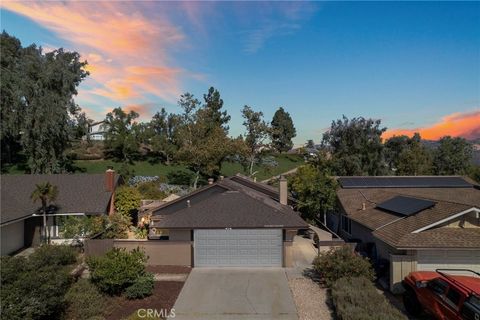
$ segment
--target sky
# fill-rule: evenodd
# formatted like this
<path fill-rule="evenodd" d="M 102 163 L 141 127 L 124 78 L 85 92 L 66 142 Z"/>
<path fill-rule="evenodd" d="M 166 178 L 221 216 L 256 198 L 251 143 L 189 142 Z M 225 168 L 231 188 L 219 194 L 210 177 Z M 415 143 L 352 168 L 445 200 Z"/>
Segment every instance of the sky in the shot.
<path fill-rule="evenodd" d="M 201 99 L 211 85 L 219 90 L 231 119 L 230 134 L 236 136 L 244 132 L 241 110 L 245 104 L 262 113 L 269 122 L 275 111 L 282 106 L 292 117 L 298 133 L 294 141 L 297 146 L 309 139 L 319 142 L 333 120 L 346 116 L 380 119 L 387 130 L 383 137 L 418 132 L 426 139 L 437 139 L 444 135 L 461 136 L 469 139 L 480 138 L 480 2 L 244 2 L 70 1 L 57 2 L 51 1 L 1 1 L 1 29 L 21 40 L 24 46 L 34 43 L 49 51 L 61 47 L 79 52 L 88 63 L 89 76 L 80 86 L 76 102 L 92 119 L 101 120 L 114 106 L 137 111 L 142 121 L 147 121 L 163 106 L 170 112 L 181 112 L 176 102 L 182 93 L 189 92 Z"/>

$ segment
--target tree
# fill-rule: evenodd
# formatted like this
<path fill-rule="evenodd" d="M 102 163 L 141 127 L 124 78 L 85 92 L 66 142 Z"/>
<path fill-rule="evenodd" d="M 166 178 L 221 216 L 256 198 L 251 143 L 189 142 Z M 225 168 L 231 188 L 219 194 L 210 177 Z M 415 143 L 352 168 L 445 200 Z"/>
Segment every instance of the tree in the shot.
<path fill-rule="evenodd" d="M 116 211 L 126 217 L 131 219 L 137 212 L 140 206 L 141 198 L 141 194 L 136 188 L 127 186 L 122 186 L 117 189 L 115 196 L 115 207 Z"/>
<path fill-rule="evenodd" d="M 211 102 L 199 107 L 199 101 L 192 95 L 188 93 L 182 95 L 179 101 L 179 105 L 184 111 L 181 116 L 182 124 L 179 130 L 179 134 L 182 138 L 181 144 L 177 154 L 177 159 L 186 164 L 195 174 L 193 185 L 196 189 L 200 176 L 212 176 L 219 175 L 221 167 L 221 163 L 226 157 L 232 153 L 232 142 L 227 135 L 226 126 L 230 118 L 225 111 L 221 111 L 218 107 L 224 104 L 216 93 L 217 91 L 211 88 L 205 99 L 207 101 L 216 101 L 215 103 Z"/>
<path fill-rule="evenodd" d="M 135 121 L 140 115 L 134 111 L 131 111 L 127 113 L 119 107 L 112 110 L 112 112 L 107 113 L 105 121 L 106 132 L 105 137 L 105 151 L 108 156 L 120 160 L 131 162 L 137 155 L 139 147 L 139 144 L 135 135 L 133 134 Z"/>
<path fill-rule="evenodd" d="M 293 146 L 292 140 L 296 135 L 296 130 L 294 126 L 293 121 L 289 113 L 285 111 L 281 106 L 275 113 L 272 120 L 271 125 L 271 138 L 273 147 L 279 152 L 285 152 L 290 150 Z"/>
<path fill-rule="evenodd" d="M 80 55 L 76 52 L 70 52 L 60 49 L 44 54 L 41 47 L 31 46 L 22 48 L 18 40 L 4 32 L 1 36 L 2 94 L 1 105 L 2 113 L 2 158 L 8 161 L 13 160 L 20 145 L 32 173 L 56 173 L 64 171 L 67 164 L 65 151 L 69 144 L 69 121 L 71 116 L 80 111 L 73 98 L 77 93 L 77 86 L 89 75 L 85 68 L 87 63 L 80 61 Z"/>
<path fill-rule="evenodd" d="M 50 184 L 50 182 L 46 182 L 37 184 L 35 189 L 31 195 L 31 199 L 35 202 L 39 201 L 41 202 L 43 219 L 43 242 L 45 243 L 49 242 L 49 235 L 47 227 L 47 216 L 46 216 L 48 205 L 52 202 L 56 200 L 58 194 L 58 190 L 57 186 Z"/>
<path fill-rule="evenodd" d="M 343 115 L 343 118 L 332 122 L 331 127 L 323 136 L 322 147 L 326 149 L 331 154 L 333 173 L 337 175 L 378 175 L 383 174 L 385 170 L 383 150 L 383 146 L 381 136 L 386 129 L 381 127 L 381 120 L 366 119 L 362 117 L 349 119 Z"/>
<path fill-rule="evenodd" d="M 334 208 L 336 199 L 336 192 L 337 184 L 335 180 L 328 175 L 326 171 L 323 171 L 311 164 L 307 164 L 307 165 L 299 167 L 292 179 L 292 189 L 299 202 L 298 207 L 303 216 L 307 219 L 313 220 L 317 218 L 325 217 L 326 213 Z"/>
<path fill-rule="evenodd" d="M 181 123 L 180 116 L 175 114 L 168 114 L 163 107 L 160 112 L 155 114 L 149 124 L 149 126 L 152 135 L 151 140 L 152 151 L 156 154 L 161 155 L 165 160 L 168 165 L 178 149 L 178 142 L 179 138 L 178 133 L 178 129 Z"/>
<path fill-rule="evenodd" d="M 269 130 L 268 126 L 263 119 L 263 113 L 253 111 L 249 106 L 245 105 L 242 111 L 242 115 L 244 119 L 243 125 L 246 127 L 245 140 L 247 155 L 248 166 L 249 174 L 252 175 L 253 173 L 253 167 L 255 162 L 258 158 L 262 147 L 264 147 L 264 141 L 268 136 Z"/>
<path fill-rule="evenodd" d="M 463 138 L 457 137 L 446 136 L 440 139 L 438 148 L 434 152 L 434 161 L 433 159 L 434 173 L 437 175 L 464 175 L 468 174 L 468 170 L 470 167 L 472 160 L 473 148 L 471 144 Z"/>
<path fill-rule="evenodd" d="M 315 144 L 313 140 L 309 139 L 308 141 L 307 139 L 307 142 L 305 146 L 305 148 L 312 149 L 316 148 L 315 147 Z"/>
<path fill-rule="evenodd" d="M 226 110 L 222 111 L 223 105 L 223 100 L 221 99 L 219 91 L 212 87 L 210 87 L 207 93 L 208 94 L 204 94 L 204 103 L 203 108 L 198 111 L 204 114 L 201 116 L 204 120 L 208 130 L 218 127 L 222 127 L 227 134 L 229 129 L 228 124 L 231 118 L 228 114 Z"/>
<path fill-rule="evenodd" d="M 385 156 L 386 162 L 390 170 L 394 172 L 397 175 L 424 175 L 431 174 L 432 168 L 432 161 L 430 153 L 421 141 L 421 137 L 417 132 L 411 138 L 404 136 L 395 136 L 389 139 L 385 143 Z"/>

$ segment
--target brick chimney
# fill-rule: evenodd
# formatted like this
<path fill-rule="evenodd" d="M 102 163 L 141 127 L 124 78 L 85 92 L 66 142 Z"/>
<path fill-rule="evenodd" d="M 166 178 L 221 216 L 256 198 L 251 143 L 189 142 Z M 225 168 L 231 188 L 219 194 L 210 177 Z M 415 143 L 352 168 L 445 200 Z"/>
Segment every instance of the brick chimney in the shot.
<path fill-rule="evenodd" d="M 115 212 L 115 208 L 114 204 L 115 200 L 115 192 L 114 194 L 115 188 L 115 171 L 112 169 L 107 169 L 105 173 L 105 179 L 104 183 L 105 191 L 108 192 L 112 192 L 108 210 L 108 214 L 111 215 Z"/>
<path fill-rule="evenodd" d="M 288 203 L 288 186 L 287 179 L 283 176 L 281 176 L 279 182 L 279 199 L 281 204 L 283 205 L 287 205 Z"/>

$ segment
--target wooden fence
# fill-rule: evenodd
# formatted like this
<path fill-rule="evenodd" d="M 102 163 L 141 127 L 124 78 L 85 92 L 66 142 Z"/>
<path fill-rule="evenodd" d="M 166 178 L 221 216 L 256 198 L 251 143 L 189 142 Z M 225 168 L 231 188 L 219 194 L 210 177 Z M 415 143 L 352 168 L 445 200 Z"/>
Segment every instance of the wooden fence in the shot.
<path fill-rule="evenodd" d="M 417 261 L 416 256 L 410 255 L 394 255 L 390 254 L 390 290 L 394 293 L 401 293 L 403 290 L 401 283 L 404 278 L 411 272 L 417 270 Z"/>

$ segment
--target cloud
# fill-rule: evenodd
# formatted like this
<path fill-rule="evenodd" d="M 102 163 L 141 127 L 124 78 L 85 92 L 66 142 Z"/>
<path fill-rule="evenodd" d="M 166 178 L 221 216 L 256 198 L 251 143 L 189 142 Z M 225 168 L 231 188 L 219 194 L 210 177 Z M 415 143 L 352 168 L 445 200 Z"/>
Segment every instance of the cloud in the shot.
<path fill-rule="evenodd" d="M 257 3 L 255 9 L 261 17 L 253 22 L 254 27 L 242 32 L 245 36 L 244 47 L 244 51 L 251 54 L 260 50 L 270 39 L 275 37 L 292 35 L 301 28 L 301 23 L 311 17 L 313 13 L 317 11 L 319 7 L 315 4 L 306 2 L 279 2 L 272 4 L 268 2 Z M 251 15 L 250 9 L 243 12 L 242 18 L 246 18 L 246 15 Z"/>
<path fill-rule="evenodd" d="M 384 139 L 389 138 L 395 135 L 403 135 L 412 136 L 415 132 L 419 132 L 423 139 L 433 140 L 437 140 L 442 137 L 448 135 L 462 137 L 468 139 L 480 138 L 480 111 L 474 111 L 472 112 L 454 113 L 444 117 L 438 122 L 430 126 L 411 129 L 405 129 L 401 128 L 388 130 L 382 136 Z"/>
<path fill-rule="evenodd" d="M 110 1 L 94 2 L 29 2 L 13 2 L 5 1 L 1 3 L 2 8 L 27 17 L 55 33 L 77 51 L 89 62 L 87 69 L 92 75 L 85 81 L 93 88 L 90 92 L 110 99 L 119 104 L 130 104 L 132 99 L 137 99 L 146 95 L 153 95 L 167 101 L 175 101 L 181 91 L 180 76 L 190 76 L 187 71 L 175 66 L 172 61 L 170 51 L 183 43 L 186 37 L 180 28 L 170 23 L 164 11 L 154 7 L 159 4 L 154 2 L 122 2 Z"/>

